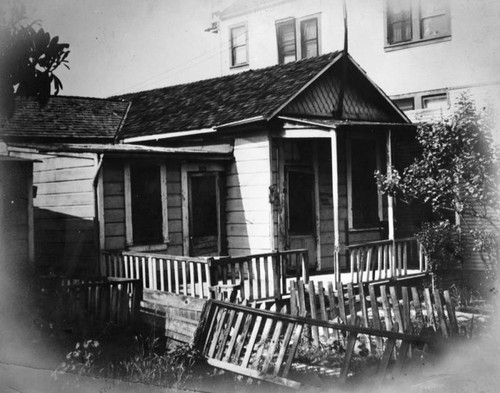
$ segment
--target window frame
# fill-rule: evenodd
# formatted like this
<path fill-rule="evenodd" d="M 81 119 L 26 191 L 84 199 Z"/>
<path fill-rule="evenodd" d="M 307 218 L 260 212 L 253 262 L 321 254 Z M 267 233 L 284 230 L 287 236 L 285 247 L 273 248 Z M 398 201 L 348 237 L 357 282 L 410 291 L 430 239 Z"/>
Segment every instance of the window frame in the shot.
<path fill-rule="evenodd" d="M 247 66 L 249 65 L 249 60 L 248 37 L 248 27 L 247 23 L 238 23 L 240 24 L 233 25 L 229 27 L 229 56 L 230 68 L 237 68 Z M 244 27 L 245 33 L 245 43 L 241 45 L 234 46 L 233 38 L 233 31 Z M 245 52 L 246 62 L 236 63 L 235 48 L 245 47 Z"/>
<path fill-rule="evenodd" d="M 287 20 L 276 21 L 276 35 L 277 39 L 278 57 L 278 64 L 287 64 L 284 62 L 285 52 L 281 49 L 286 46 L 280 42 L 280 36 L 283 36 L 280 33 L 280 27 L 290 24 L 293 28 L 293 39 L 294 51 L 293 52 L 295 59 L 291 61 L 297 61 L 297 44 L 296 27 L 297 23 L 295 19 L 296 18 L 286 19 Z"/>
<path fill-rule="evenodd" d="M 447 18 L 447 22 L 448 32 L 435 36 L 422 38 L 422 20 L 426 18 L 422 16 L 421 1 L 423 0 L 410 0 L 411 28 L 411 39 L 399 42 L 391 43 L 389 39 L 389 17 L 390 15 L 389 8 L 391 0 L 384 0 L 384 47 L 385 51 L 389 51 L 402 49 L 410 47 L 437 43 L 451 40 L 452 35 L 451 16 L 451 4 L 450 0 L 445 0 L 445 14 Z"/>
<path fill-rule="evenodd" d="M 129 249 L 137 251 L 152 251 L 165 249 L 169 242 L 168 219 L 168 207 L 167 172 L 166 164 L 160 163 L 158 164 L 160 171 L 160 192 L 162 216 L 162 235 L 163 239 L 161 243 L 143 244 L 135 244 L 133 233 L 132 199 L 131 166 L 133 163 L 128 162 L 124 164 L 124 186 L 125 208 L 125 213 L 126 245 Z"/>
<path fill-rule="evenodd" d="M 317 53 L 316 57 L 321 55 L 321 13 L 319 13 L 297 18 L 289 18 L 278 20 L 276 22 L 276 32 L 277 50 L 278 64 L 286 64 L 281 61 L 280 50 L 281 46 L 279 40 L 279 26 L 283 24 L 291 23 L 293 21 L 294 25 L 295 41 L 295 61 L 300 59 L 304 59 L 306 57 L 303 57 L 306 52 L 304 47 L 305 41 L 302 32 L 302 23 L 312 20 L 316 21 L 316 43 Z"/>

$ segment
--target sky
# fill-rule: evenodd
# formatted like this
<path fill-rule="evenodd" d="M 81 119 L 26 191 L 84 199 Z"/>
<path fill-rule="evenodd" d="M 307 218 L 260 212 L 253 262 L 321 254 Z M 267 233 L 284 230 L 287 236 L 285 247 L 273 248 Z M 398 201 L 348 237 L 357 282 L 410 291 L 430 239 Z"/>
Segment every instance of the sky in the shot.
<path fill-rule="evenodd" d="M 70 70 L 61 67 L 55 72 L 64 85 L 61 95 L 104 97 L 213 77 L 220 76 L 219 35 L 203 31 L 211 25 L 211 11 L 220 0 L 16 0 L 25 4 L 28 20 L 40 20 L 41 26 L 53 36 L 58 35 L 61 42 L 69 43 L 71 52 L 68 58 Z"/>

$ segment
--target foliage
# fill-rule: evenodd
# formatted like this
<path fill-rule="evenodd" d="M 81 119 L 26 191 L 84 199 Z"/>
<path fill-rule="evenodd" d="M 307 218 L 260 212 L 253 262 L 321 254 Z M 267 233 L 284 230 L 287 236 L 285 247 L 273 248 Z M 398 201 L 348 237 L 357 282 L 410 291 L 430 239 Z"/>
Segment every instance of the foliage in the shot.
<path fill-rule="evenodd" d="M 68 372 L 87 376 L 120 378 L 126 381 L 181 388 L 192 375 L 195 365 L 199 363 L 202 358 L 198 351 L 186 344 L 180 345 L 168 352 L 161 348 L 158 338 L 137 336 L 133 337 L 134 343 L 133 353 L 123 360 L 107 359 L 101 353 L 101 348 L 99 342 L 95 340 L 86 340 L 81 343 L 77 342 L 74 349 L 68 353 L 65 360 L 54 372 L 54 377 L 63 372 Z"/>
<path fill-rule="evenodd" d="M 457 261 L 460 261 L 461 255 L 464 249 L 464 245 L 457 226 L 451 224 L 448 220 L 434 222 L 425 222 L 418 233 L 414 234 L 424 249 L 425 256 L 428 258 L 430 270 L 439 275 L 454 269 L 457 265 Z"/>
<path fill-rule="evenodd" d="M 63 87 L 61 82 L 54 72 L 61 64 L 67 67 L 67 58 L 69 54 L 69 44 L 59 42 L 59 36 L 52 37 L 40 27 L 37 21 L 25 25 L 25 9 L 20 3 L 15 3 L 9 11 L 0 9 L 0 115 L 10 117 L 14 114 L 14 96 L 35 97 L 41 106 L 45 105 L 48 101 L 53 87 L 53 93 L 57 94 Z"/>
<path fill-rule="evenodd" d="M 422 150 L 421 155 L 401 173 L 393 168 L 388 174 L 374 173 L 380 192 L 392 195 L 405 202 L 417 200 L 429 205 L 438 217 L 445 218 L 455 214 L 460 216 L 462 223 L 467 227 L 468 233 L 475 241 L 475 249 L 480 251 L 487 268 L 495 269 L 498 258 L 498 218 L 500 214 L 500 194 L 498 185 L 500 156 L 492 138 L 493 127 L 487 113 L 477 111 L 473 102 L 466 93 L 458 100 L 456 112 L 450 117 L 434 123 L 426 123 L 418 125 L 416 138 Z M 475 225 L 470 225 L 470 221 L 475 221 Z M 443 228 L 446 233 L 449 229 Z"/>
<path fill-rule="evenodd" d="M 70 352 L 66 355 L 66 360 L 55 370 L 54 374 L 56 377 L 57 373 L 68 372 L 76 373 L 80 375 L 89 375 L 95 370 L 96 362 L 100 355 L 99 344 L 98 340 L 86 340 L 81 343 L 77 342 L 74 350 Z"/>

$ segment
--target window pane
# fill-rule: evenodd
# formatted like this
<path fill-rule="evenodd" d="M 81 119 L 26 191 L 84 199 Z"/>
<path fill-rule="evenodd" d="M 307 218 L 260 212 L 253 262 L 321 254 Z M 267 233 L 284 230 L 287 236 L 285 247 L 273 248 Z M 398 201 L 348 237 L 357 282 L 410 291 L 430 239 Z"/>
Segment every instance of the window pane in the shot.
<path fill-rule="evenodd" d="M 247 54 L 246 47 L 238 47 L 233 49 L 233 65 L 243 64 L 247 63 Z"/>
<path fill-rule="evenodd" d="M 440 95 L 426 96 L 422 97 L 422 107 L 426 109 L 443 109 L 447 108 L 448 104 L 447 99 L 447 95 L 445 94 L 438 94 Z"/>
<path fill-rule="evenodd" d="M 308 58 L 317 56 L 319 51 L 318 48 L 318 32 L 317 19 L 315 18 L 313 19 L 305 20 L 301 22 L 301 42 L 302 58 Z"/>
<path fill-rule="evenodd" d="M 232 29 L 232 40 L 233 46 L 236 46 L 245 45 L 246 39 L 246 30 L 243 26 L 238 28 Z"/>
<path fill-rule="evenodd" d="M 377 168 L 376 162 L 377 156 L 374 140 L 351 140 L 351 163 L 352 207 L 353 228 L 369 228 L 378 227 L 379 223 L 378 208 L 378 193 L 376 183 L 374 177 L 374 172 Z"/>
<path fill-rule="evenodd" d="M 421 38 L 428 38 L 437 37 L 445 35 L 449 35 L 450 31 L 449 30 L 449 19 L 447 15 L 441 15 L 422 19 L 421 24 Z"/>
<path fill-rule="evenodd" d="M 162 208 L 161 197 L 160 174 L 160 167 L 155 165 L 132 165 L 130 172 L 132 212 L 133 240 L 133 244 L 153 244 L 163 242 L 162 223 Z"/>
<path fill-rule="evenodd" d="M 411 0 L 387 0 L 387 19 L 388 43 L 391 44 L 408 41 L 412 39 L 412 23 L 411 4 Z"/>
<path fill-rule="evenodd" d="M 277 24 L 278 57 L 279 63 L 281 64 L 296 60 L 296 52 L 295 29 L 295 20 L 284 22 Z"/>
<path fill-rule="evenodd" d="M 393 101 L 395 105 L 400 109 L 404 111 L 410 110 L 414 110 L 415 109 L 414 98 L 413 98 L 409 98 L 394 99 Z"/>

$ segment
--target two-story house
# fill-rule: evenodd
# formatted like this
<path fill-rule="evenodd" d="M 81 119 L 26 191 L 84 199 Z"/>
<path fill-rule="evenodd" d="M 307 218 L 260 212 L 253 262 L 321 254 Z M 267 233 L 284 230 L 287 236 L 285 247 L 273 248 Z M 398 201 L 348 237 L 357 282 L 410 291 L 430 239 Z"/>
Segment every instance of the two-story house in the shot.
<path fill-rule="evenodd" d="M 450 109 L 462 92 L 468 91 L 479 107 L 493 107 L 500 103 L 500 79 L 497 72 L 500 66 L 500 44 L 497 20 L 500 15 L 500 3 L 493 0 L 483 1 L 479 4 L 469 0 L 370 0 L 352 1 L 346 0 L 349 53 L 364 67 L 367 72 L 412 120 L 429 120 L 438 118 Z M 259 0 L 255 1 L 228 1 L 219 3 L 219 9 L 214 9 L 214 17 L 221 44 L 221 68 L 223 75 L 315 56 L 341 49 L 344 42 L 343 0 L 314 0 L 305 2 L 296 0 Z"/>

